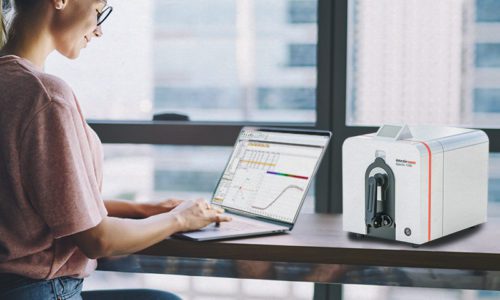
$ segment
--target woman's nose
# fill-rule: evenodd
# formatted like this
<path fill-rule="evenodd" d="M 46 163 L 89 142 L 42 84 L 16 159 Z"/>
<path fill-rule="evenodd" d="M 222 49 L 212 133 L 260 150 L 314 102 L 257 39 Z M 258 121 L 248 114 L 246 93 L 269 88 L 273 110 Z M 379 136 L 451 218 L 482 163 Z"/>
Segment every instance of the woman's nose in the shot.
<path fill-rule="evenodd" d="M 97 26 L 93 33 L 96 37 L 101 37 L 103 34 L 101 27 L 102 26 Z"/>

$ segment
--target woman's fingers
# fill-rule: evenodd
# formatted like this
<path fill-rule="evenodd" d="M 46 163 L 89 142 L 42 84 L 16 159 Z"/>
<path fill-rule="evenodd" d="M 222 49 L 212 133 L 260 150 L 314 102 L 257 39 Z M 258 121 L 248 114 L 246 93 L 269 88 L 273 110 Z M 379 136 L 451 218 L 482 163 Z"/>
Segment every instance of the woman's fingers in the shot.
<path fill-rule="evenodd" d="M 210 216 L 210 221 L 213 222 L 219 223 L 222 222 L 228 222 L 232 220 L 232 218 L 230 216 L 217 213 L 215 213 Z"/>
<path fill-rule="evenodd" d="M 218 215 L 218 221 L 215 222 L 228 222 L 232 221 L 232 217 L 231 217 L 227 215 Z"/>
<path fill-rule="evenodd" d="M 199 224 L 201 225 L 196 225 L 194 229 L 203 227 L 209 224 L 205 223 L 207 222 L 211 223 L 214 222 L 218 223 L 223 222 L 228 222 L 233 219 L 229 216 L 223 214 L 225 210 L 217 206 L 212 206 L 206 201 L 202 199 L 198 199 L 192 202 L 190 209 L 192 213 L 192 217 L 198 218 L 198 222 L 203 222 Z"/>

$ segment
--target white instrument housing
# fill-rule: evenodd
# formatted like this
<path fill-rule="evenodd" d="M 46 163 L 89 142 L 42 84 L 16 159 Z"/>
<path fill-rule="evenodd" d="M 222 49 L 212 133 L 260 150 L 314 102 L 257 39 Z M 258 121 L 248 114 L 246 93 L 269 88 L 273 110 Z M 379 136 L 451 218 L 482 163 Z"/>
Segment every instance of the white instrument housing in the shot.
<path fill-rule="evenodd" d="M 387 224 L 393 223 L 384 230 L 389 233 L 375 236 L 419 245 L 479 224 L 487 221 L 488 175 L 489 141 L 487 135 L 481 130 L 448 127 L 383 125 L 377 133 L 357 136 L 346 139 L 343 145 L 343 230 L 364 235 L 371 235 L 379 230 L 380 223 L 371 223 L 367 205 L 369 196 L 379 208 L 392 206 Z M 381 185 L 368 191 L 367 179 L 377 172 L 393 178 L 393 204 L 383 204 Z M 367 172 L 368 167 L 373 164 L 376 158 L 381 158 L 392 171 L 392 175 L 376 167 Z"/>

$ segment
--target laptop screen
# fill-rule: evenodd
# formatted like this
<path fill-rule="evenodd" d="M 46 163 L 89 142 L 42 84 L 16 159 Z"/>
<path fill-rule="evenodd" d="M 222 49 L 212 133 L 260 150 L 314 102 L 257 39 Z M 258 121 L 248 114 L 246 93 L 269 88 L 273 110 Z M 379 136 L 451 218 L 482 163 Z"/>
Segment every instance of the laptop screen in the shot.
<path fill-rule="evenodd" d="M 300 132 L 276 131 L 268 129 L 258 129 L 245 127 L 241 131 L 236 143 L 233 153 L 216 189 L 212 201 L 215 204 L 283 222 L 293 223 L 301 207 L 314 174 L 330 138 L 330 134 L 323 132 Z"/>

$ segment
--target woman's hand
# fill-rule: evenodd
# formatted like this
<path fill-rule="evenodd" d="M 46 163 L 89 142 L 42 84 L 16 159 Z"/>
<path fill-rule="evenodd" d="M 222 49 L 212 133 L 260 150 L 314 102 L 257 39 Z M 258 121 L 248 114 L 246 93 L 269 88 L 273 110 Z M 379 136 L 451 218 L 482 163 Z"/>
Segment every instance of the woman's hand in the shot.
<path fill-rule="evenodd" d="M 204 200 L 203 199 L 199 199 L 195 201 L 184 201 L 174 209 L 170 212 L 175 215 L 181 226 L 181 231 L 190 231 L 199 229 L 204 227 L 214 222 L 218 223 L 221 222 L 227 222 L 233 220 L 228 216 L 223 214 L 224 210 L 220 208 L 213 207 Z"/>
<path fill-rule="evenodd" d="M 208 203 L 203 200 L 195 201 L 167 201 L 167 208 L 163 207 L 163 209 L 168 209 L 174 205 L 178 205 L 168 213 L 160 213 L 148 218 L 141 219 L 119 218 L 107 216 L 96 226 L 84 231 L 75 234 L 71 236 L 75 243 L 86 256 L 90 258 L 95 258 L 135 253 L 163 240 L 175 233 L 181 231 L 187 231 L 199 229 L 213 222 L 220 222 L 231 221 L 230 217 L 222 214 L 223 210 L 219 208 L 211 207 Z M 126 215 L 130 215 L 132 209 L 140 204 L 129 202 L 131 201 L 106 201 L 107 208 L 115 213 Z"/>

